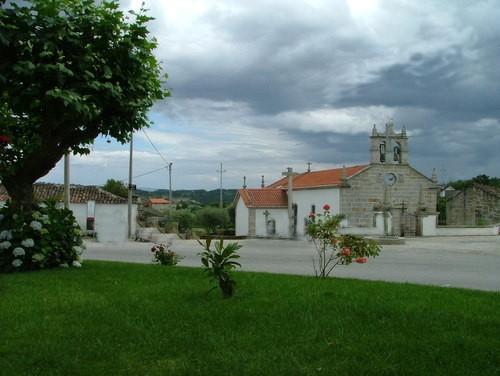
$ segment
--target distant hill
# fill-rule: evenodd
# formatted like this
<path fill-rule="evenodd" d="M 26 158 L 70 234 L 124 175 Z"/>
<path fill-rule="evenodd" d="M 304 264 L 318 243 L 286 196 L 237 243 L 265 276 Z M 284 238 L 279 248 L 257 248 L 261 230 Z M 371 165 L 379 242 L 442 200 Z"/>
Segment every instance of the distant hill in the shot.
<path fill-rule="evenodd" d="M 218 204 L 220 192 L 218 189 L 208 191 L 206 190 L 201 189 L 197 190 L 172 190 L 172 196 L 173 200 L 194 200 L 199 202 L 203 205 Z M 137 189 L 136 191 L 137 195 L 144 198 L 155 197 L 163 197 L 168 198 L 169 192 L 167 189 L 160 189 L 151 191 L 149 190 Z M 223 199 L 225 204 L 232 203 L 233 200 L 237 191 L 236 189 L 223 189 Z"/>

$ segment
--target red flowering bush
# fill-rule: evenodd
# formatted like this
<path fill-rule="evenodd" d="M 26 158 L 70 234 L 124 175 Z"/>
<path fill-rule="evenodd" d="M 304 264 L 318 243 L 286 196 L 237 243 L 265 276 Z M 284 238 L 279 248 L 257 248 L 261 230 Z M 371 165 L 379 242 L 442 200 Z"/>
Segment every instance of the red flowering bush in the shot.
<path fill-rule="evenodd" d="M 156 244 L 150 249 L 153 254 L 153 262 L 157 263 L 161 265 L 171 266 L 175 266 L 182 259 L 179 255 L 170 249 L 171 243 L 171 242 L 165 244 Z"/>
<path fill-rule="evenodd" d="M 9 144 L 11 141 L 9 137 L 5 135 L 0 135 L 0 144 Z"/>
<path fill-rule="evenodd" d="M 380 251 L 380 246 L 373 241 L 359 236 L 338 234 L 338 229 L 343 218 L 343 215 L 331 215 L 329 205 L 325 203 L 323 214 L 319 214 L 309 217 L 307 228 L 307 234 L 310 240 L 315 244 L 316 250 L 316 255 L 313 259 L 313 265 L 316 277 L 323 278 L 327 278 L 337 265 L 348 265 L 353 262 L 360 263 L 366 263 L 369 257 L 374 257 L 378 255 Z"/>

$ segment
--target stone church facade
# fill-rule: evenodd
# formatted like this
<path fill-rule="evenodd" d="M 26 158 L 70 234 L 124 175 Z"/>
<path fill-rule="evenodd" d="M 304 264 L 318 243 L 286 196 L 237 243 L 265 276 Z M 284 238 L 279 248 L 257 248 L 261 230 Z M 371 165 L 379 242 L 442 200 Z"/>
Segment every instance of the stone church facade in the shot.
<path fill-rule="evenodd" d="M 392 124 L 387 124 L 385 132 L 379 133 L 374 126 L 370 140 L 370 163 L 365 170 L 349 179 L 346 185 L 340 190 L 341 208 L 340 212 L 346 216 L 349 225 L 357 227 L 370 227 L 374 220 L 374 212 L 387 212 L 391 219 L 392 229 L 390 233 L 397 236 L 412 235 L 418 234 L 420 230 L 418 227 L 419 217 L 423 215 L 435 214 L 436 210 L 438 188 L 436 176 L 428 178 L 410 165 L 408 159 L 408 137 L 404 127 L 398 134 L 394 130 Z"/>
<path fill-rule="evenodd" d="M 312 212 L 321 212 L 323 204 L 330 204 L 332 214 L 343 214 L 345 218 L 342 231 L 361 234 L 370 234 L 402 236 L 413 236 L 421 234 L 424 221 L 435 222 L 438 187 L 435 176 L 427 177 L 411 166 L 408 157 L 408 137 L 404 128 L 399 132 L 395 132 L 393 123 L 387 123 L 384 132 L 379 132 L 374 125 L 370 139 L 370 164 L 364 165 L 298 173 L 289 170 L 284 177 L 266 187 L 254 189 L 243 188 L 239 190 L 235 198 L 236 208 L 236 235 L 272 237 L 304 237 L 308 215 Z"/>

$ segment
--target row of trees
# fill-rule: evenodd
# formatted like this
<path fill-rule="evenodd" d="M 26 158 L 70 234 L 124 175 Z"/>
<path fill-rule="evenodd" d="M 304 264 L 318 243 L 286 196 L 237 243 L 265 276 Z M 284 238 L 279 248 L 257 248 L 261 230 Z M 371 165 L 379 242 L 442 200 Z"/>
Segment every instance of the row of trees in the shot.
<path fill-rule="evenodd" d="M 500 187 L 500 177 L 491 177 L 487 175 L 483 174 L 470 179 L 451 181 L 446 185 L 451 186 L 456 189 L 461 190 L 469 187 L 475 184 L 479 184 L 496 187 Z"/>
<path fill-rule="evenodd" d="M 174 210 L 165 212 L 165 215 L 169 216 L 168 221 L 173 222 L 177 224 L 177 228 L 180 233 L 189 233 L 195 227 L 201 227 L 209 234 L 215 234 L 222 231 L 234 228 L 234 221 L 235 211 L 233 206 L 221 209 L 217 207 L 209 206 L 201 207 L 197 205 L 190 205 L 185 201 L 181 201 L 175 205 Z M 109 192 L 124 198 L 128 195 L 127 187 L 121 181 L 113 179 L 108 179 L 103 189 Z"/>
<path fill-rule="evenodd" d="M 219 208 L 207 206 L 197 210 L 183 209 L 173 211 L 171 220 L 177 223 L 179 233 L 189 233 L 193 228 L 198 227 L 203 228 L 207 234 L 217 234 L 234 228 L 234 217 L 231 217 L 230 212 L 230 208 Z"/>

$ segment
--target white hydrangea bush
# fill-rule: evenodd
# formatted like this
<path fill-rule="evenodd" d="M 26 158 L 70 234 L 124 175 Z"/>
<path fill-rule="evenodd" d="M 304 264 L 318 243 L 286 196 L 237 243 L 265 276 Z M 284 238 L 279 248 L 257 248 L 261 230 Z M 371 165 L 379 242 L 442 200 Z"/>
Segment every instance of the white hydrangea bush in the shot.
<path fill-rule="evenodd" d="M 34 205 L 33 210 L 30 214 L 15 212 L 10 204 L 0 209 L 0 272 L 6 272 L 41 269 L 61 266 L 81 268 L 81 257 L 84 247 L 82 240 L 82 233 L 71 211 L 57 207 L 56 202 L 45 202 L 38 205 Z"/>

